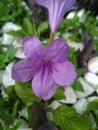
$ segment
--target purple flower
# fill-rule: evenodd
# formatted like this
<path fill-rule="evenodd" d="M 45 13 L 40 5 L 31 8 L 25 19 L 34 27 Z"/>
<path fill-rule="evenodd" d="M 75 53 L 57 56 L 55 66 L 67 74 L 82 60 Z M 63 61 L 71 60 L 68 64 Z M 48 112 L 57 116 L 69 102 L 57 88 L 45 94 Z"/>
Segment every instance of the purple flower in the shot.
<path fill-rule="evenodd" d="M 76 0 L 36 0 L 37 3 L 42 6 L 48 9 L 49 11 L 49 17 L 50 25 L 52 32 L 55 32 L 58 28 L 62 20 L 65 13 L 74 8 L 74 3 L 75 5 Z"/>
<path fill-rule="evenodd" d="M 56 84 L 62 86 L 68 86 L 73 83 L 77 76 L 77 74 L 73 65 L 70 61 L 68 61 L 69 46 L 67 44 L 65 40 L 61 39 L 54 40 L 50 45 L 46 48 L 37 37 L 25 37 L 23 43 L 23 48 L 26 58 L 22 60 L 21 60 L 15 64 L 12 70 L 12 78 L 18 81 L 22 82 L 26 82 L 32 79 L 33 78 L 32 84 L 32 88 L 33 90 L 37 96 L 43 98 L 41 99 L 47 100 L 52 97 L 56 90 Z"/>

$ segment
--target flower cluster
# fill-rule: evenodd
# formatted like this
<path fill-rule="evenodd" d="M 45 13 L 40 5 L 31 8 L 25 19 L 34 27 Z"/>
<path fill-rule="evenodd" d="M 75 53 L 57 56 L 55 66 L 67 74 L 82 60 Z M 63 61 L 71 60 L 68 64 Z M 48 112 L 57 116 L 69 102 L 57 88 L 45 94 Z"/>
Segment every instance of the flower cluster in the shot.
<path fill-rule="evenodd" d="M 56 87 L 57 85 L 62 86 L 68 86 L 73 83 L 77 76 L 77 74 L 73 65 L 70 61 L 68 61 L 69 46 L 68 46 L 66 41 L 60 38 L 52 41 L 48 47 L 45 47 L 42 43 L 37 37 L 33 36 L 32 37 L 28 36 L 24 38 L 23 43 L 23 50 L 25 54 L 26 58 L 22 60 L 21 60 L 15 64 L 12 70 L 12 78 L 18 81 L 22 82 L 26 82 L 32 79 L 33 77 L 32 84 L 32 88 L 34 92 L 36 95 L 44 100 L 47 100 L 51 98 L 55 92 L 56 91 Z M 68 11 L 73 8 L 73 6 L 75 2 L 75 0 L 36 0 L 37 3 L 49 9 L 49 19 L 50 23 L 51 31 L 54 32 L 57 30 L 64 15 L 66 11 Z"/>

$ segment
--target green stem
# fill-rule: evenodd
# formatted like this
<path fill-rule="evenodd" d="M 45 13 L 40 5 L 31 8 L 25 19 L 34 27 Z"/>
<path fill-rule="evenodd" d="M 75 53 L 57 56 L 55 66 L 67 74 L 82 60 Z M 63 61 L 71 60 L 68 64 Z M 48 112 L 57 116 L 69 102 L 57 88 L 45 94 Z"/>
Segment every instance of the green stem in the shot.
<path fill-rule="evenodd" d="M 37 36 L 36 26 L 34 20 L 33 21 L 33 25 L 34 35 Z"/>
<path fill-rule="evenodd" d="M 51 32 L 50 35 L 50 37 L 47 43 L 47 46 L 51 43 L 54 38 L 55 32 Z"/>

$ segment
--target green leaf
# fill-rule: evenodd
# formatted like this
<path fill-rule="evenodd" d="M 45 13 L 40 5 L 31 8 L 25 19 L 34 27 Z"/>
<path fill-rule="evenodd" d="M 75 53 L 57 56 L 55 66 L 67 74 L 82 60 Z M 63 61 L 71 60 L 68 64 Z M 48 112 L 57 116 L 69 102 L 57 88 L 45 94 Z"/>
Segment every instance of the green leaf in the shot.
<path fill-rule="evenodd" d="M 10 104 L 14 104 L 16 102 L 18 102 L 16 101 L 20 99 L 19 98 L 16 93 L 15 91 L 15 87 L 14 86 L 10 86 L 6 88 L 5 89 L 6 94 L 7 93 L 10 103 Z"/>
<path fill-rule="evenodd" d="M 15 46 L 10 45 L 12 46 L 9 46 L 7 50 L 7 54 L 6 54 L 8 58 L 13 59 L 16 53 L 17 49 L 15 48 L 13 47 Z"/>
<path fill-rule="evenodd" d="M 15 37 L 23 38 L 26 34 L 21 30 L 14 31 L 13 30 L 9 31 L 6 33 Z"/>
<path fill-rule="evenodd" d="M 40 37 L 41 33 L 45 32 L 45 30 L 47 30 L 49 26 L 48 22 L 46 21 L 42 23 L 41 23 L 38 28 L 37 30 Z"/>
<path fill-rule="evenodd" d="M 91 124 L 89 120 L 81 115 L 80 115 L 77 113 L 76 112 L 73 108 L 69 107 L 67 105 L 63 105 L 59 107 L 55 110 L 54 111 L 53 115 L 54 113 L 54 121 L 58 127 L 59 126 L 62 130 L 89 130 L 91 128 Z"/>
<path fill-rule="evenodd" d="M 1 113 L 0 111 L 0 119 L 1 119 L 6 122 L 8 121 L 9 117 L 9 116 L 6 112 L 2 111 Z"/>
<path fill-rule="evenodd" d="M 74 90 L 84 92 L 84 90 L 82 85 L 77 79 L 72 86 L 72 87 Z"/>
<path fill-rule="evenodd" d="M 18 121 L 15 125 L 13 129 L 14 130 L 18 130 L 18 129 L 22 123 L 22 121 Z"/>
<path fill-rule="evenodd" d="M 92 101 L 91 103 L 90 101 L 87 107 L 88 110 L 98 110 L 98 101 Z"/>
<path fill-rule="evenodd" d="M 4 130 L 2 125 L 0 121 L 0 130 Z"/>
<path fill-rule="evenodd" d="M 22 28 L 25 33 L 32 36 L 33 34 L 33 23 L 29 20 L 31 19 L 28 19 L 27 17 L 23 19 L 23 24 Z"/>
<path fill-rule="evenodd" d="M 77 51 L 76 53 L 75 48 L 70 47 L 70 50 L 68 58 L 69 58 L 69 59 L 74 65 L 76 68 L 78 66 L 77 59 Z"/>
<path fill-rule="evenodd" d="M 59 100 L 66 99 L 65 95 L 64 94 L 64 90 L 62 88 L 58 87 L 55 93 L 52 98 L 56 100 Z"/>
<path fill-rule="evenodd" d="M 16 82 L 15 85 L 15 90 L 20 99 L 27 105 L 30 106 L 34 103 L 32 102 L 39 101 L 41 100 L 37 97 L 35 95 L 31 87 L 31 82 L 25 83 Z"/>
<path fill-rule="evenodd" d="M 18 108 L 19 102 L 19 101 L 20 100 L 16 101 L 13 108 L 12 116 L 14 119 L 17 115 Z"/>
<path fill-rule="evenodd" d="M 83 76 L 84 72 L 84 70 L 79 68 L 76 69 L 78 70 L 76 70 L 78 74 L 78 78 L 79 77 Z"/>
<path fill-rule="evenodd" d="M 8 57 L 4 56 L 6 55 L 0 54 L 0 69 L 4 68 L 5 67 L 7 62 L 9 61 Z"/>
<path fill-rule="evenodd" d="M 96 115 L 95 120 L 98 128 L 98 116 L 97 117 Z"/>

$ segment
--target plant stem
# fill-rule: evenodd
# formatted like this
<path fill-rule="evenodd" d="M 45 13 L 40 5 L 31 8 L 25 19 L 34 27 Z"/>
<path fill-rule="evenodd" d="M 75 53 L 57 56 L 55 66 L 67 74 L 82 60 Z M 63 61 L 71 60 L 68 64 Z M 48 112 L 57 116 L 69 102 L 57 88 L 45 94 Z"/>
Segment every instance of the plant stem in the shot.
<path fill-rule="evenodd" d="M 54 38 L 55 32 L 51 32 L 50 35 L 50 37 L 47 43 L 47 46 L 51 43 Z"/>

